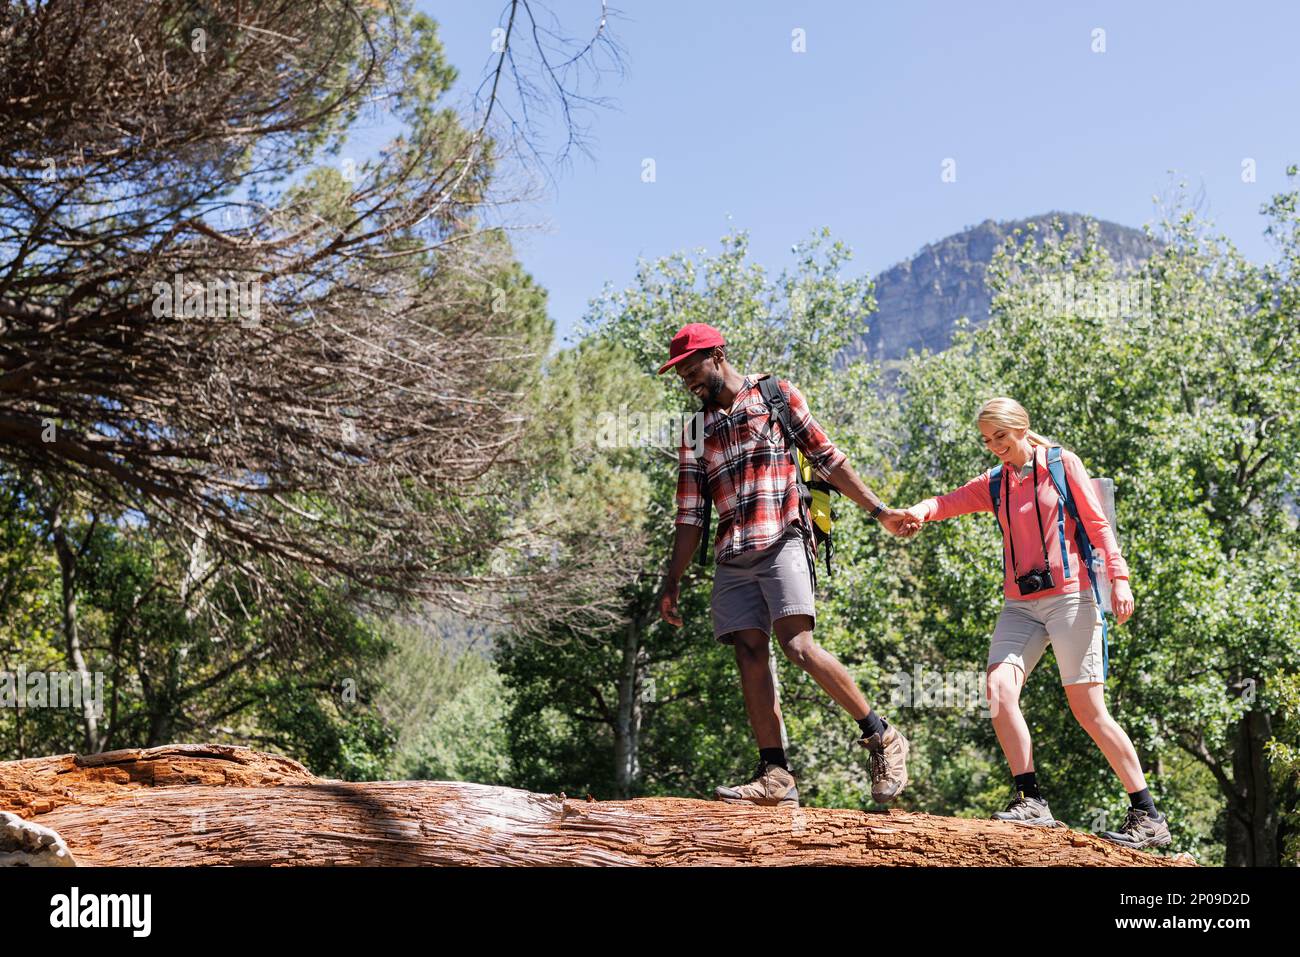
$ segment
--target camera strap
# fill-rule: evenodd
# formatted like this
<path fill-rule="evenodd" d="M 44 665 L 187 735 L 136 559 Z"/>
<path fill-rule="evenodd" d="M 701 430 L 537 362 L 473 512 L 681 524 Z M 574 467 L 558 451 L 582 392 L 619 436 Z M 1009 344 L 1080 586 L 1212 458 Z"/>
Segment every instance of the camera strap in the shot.
<path fill-rule="evenodd" d="M 1013 577 L 1018 577 L 1018 567 L 1016 561 L 1014 547 L 1014 532 L 1012 522 L 1010 495 L 1010 483 L 1007 469 L 1003 468 L 1003 475 L 1004 487 L 1002 496 L 1006 504 L 1007 518 L 1007 532 L 1010 545 Z M 1040 531 L 1040 542 L 1043 552 L 1045 566 L 1050 568 L 1050 561 L 1045 544 L 1045 534 L 1038 495 L 1037 450 L 1035 446 L 1032 453 L 1035 510 Z"/>

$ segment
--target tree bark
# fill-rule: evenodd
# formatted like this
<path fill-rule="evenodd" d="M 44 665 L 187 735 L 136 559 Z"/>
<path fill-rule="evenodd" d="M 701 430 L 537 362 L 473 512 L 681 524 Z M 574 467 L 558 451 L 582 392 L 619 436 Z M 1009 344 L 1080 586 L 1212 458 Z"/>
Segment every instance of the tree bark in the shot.
<path fill-rule="evenodd" d="M 295 761 L 241 747 L 201 744 L 0 762 L 0 807 L 57 832 L 80 865 L 652 865 L 890 865 L 937 866 L 1006 865 L 1169 866 L 1191 862 L 1109 845 L 1094 836 L 1065 829 L 1030 828 L 1004 822 L 950 818 L 893 810 L 886 812 L 814 808 L 750 808 L 684 797 L 601 802 L 463 782 L 403 781 L 353 783 L 315 777 Z"/>
<path fill-rule="evenodd" d="M 77 572 L 78 552 L 68 540 L 62 517 L 62 502 L 55 502 L 49 513 L 50 526 L 61 573 L 61 602 L 63 630 L 69 663 L 78 675 L 82 692 L 82 716 L 85 748 L 87 753 L 98 751 L 101 745 L 97 716 L 94 709 L 91 691 L 95 686 L 82 652 L 78 624 L 77 589 Z"/>
<path fill-rule="evenodd" d="M 619 796 L 626 798 L 632 796 L 640 772 L 639 761 L 639 733 L 642 715 L 641 701 L 643 693 L 640 620 L 635 619 L 628 623 L 624 630 L 615 730 L 615 761 L 616 785 Z"/>
<path fill-rule="evenodd" d="M 1272 736 L 1272 722 L 1269 714 L 1261 710 L 1252 710 L 1244 713 L 1237 726 L 1236 740 L 1233 752 L 1233 782 L 1240 791 L 1240 795 L 1230 795 L 1226 832 L 1225 864 L 1229 866 L 1279 866 L 1281 862 L 1278 839 L 1279 818 L 1270 769 L 1266 758 L 1265 745 Z"/>

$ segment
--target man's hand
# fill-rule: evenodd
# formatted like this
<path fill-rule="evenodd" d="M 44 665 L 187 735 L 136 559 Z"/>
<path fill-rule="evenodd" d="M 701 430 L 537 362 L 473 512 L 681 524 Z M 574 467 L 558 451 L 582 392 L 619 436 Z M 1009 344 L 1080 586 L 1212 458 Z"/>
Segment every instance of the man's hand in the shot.
<path fill-rule="evenodd" d="M 665 580 L 659 603 L 659 607 L 661 618 L 668 623 L 676 627 L 681 627 L 683 623 L 678 610 L 679 582 Z"/>
<path fill-rule="evenodd" d="M 902 537 L 910 537 L 920 529 L 922 522 L 917 516 L 908 511 L 893 508 L 882 511 L 878 517 L 880 524 L 892 534 Z"/>
<path fill-rule="evenodd" d="M 1112 582 L 1112 605 L 1119 624 L 1123 624 L 1132 616 L 1134 608 L 1134 599 L 1127 579 L 1117 579 Z"/>

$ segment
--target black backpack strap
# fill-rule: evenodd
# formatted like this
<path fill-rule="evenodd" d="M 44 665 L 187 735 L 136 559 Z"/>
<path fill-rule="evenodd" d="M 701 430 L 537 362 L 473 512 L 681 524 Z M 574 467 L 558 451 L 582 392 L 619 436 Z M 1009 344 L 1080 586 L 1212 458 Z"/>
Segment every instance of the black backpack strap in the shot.
<path fill-rule="evenodd" d="M 798 460 L 798 453 L 790 422 L 789 405 L 776 377 L 771 374 L 759 381 L 760 392 L 770 411 L 768 426 L 769 431 L 773 418 L 780 424 L 787 451 L 793 465 L 800 502 L 801 521 L 807 530 L 809 555 L 814 591 L 816 587 L 816 572 L 811 550 L 814 533 L 811 515 L 811 491 L 808 485 L 803 479 Z M 827 550 L 828 575 L 830 554 Z"/>
<path fill-rule="evenodd" d="M 704 502 L 705 517 L 700 544 L 696 559 L 697 563 L 702 566 L 708 566 L 708 557 L 713 545 L 710 540 L 711 520 L 713 512 L 707 467 L 705 464 L 701 494 Z M 704 429 L 703 414 L 697 418 L 693 418 L 692 423 L 697 422 L 702 433 Z M 694 438 L 699 438 L 698 448 L 703 449 L 703 435 Z M 701 409 L 702 414 L 705 409 Z"/>
<path fill-rule="evenodd" d="M 711 546 L 710 533 L 712 506 L 711 498 L 707 486 L 707 476 L 703 495 L 706 513 L 697 559 L 697 563 L 702 566 L 707 566 L 709 551 Z"/>
<path fill-rule="evenodd" d="M 790 426 L 789 409 L 786 398 L 774 376 L 769 375 L 759 381 L 760 391 L 770 411 L 768 427 L 770 431 L 771 420 L 775 419 L 780 424 L 787 449 L 796 468 L 796 475 L 799 476 L 797 456 Z"/>

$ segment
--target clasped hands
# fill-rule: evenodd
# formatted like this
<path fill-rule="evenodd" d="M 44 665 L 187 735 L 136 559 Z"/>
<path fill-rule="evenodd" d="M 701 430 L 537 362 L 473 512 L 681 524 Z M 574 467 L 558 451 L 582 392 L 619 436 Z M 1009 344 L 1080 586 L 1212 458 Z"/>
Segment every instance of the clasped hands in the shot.
<path fill-rule="evenodd" d="M 915 535 L 924 523 L 926 515 L 926 509 L 921 503 L 906 509 L 897 509 L 887 508 L 880 513 L 878 520 L 884 529 L 897 537 L 909 538 Z"/>

